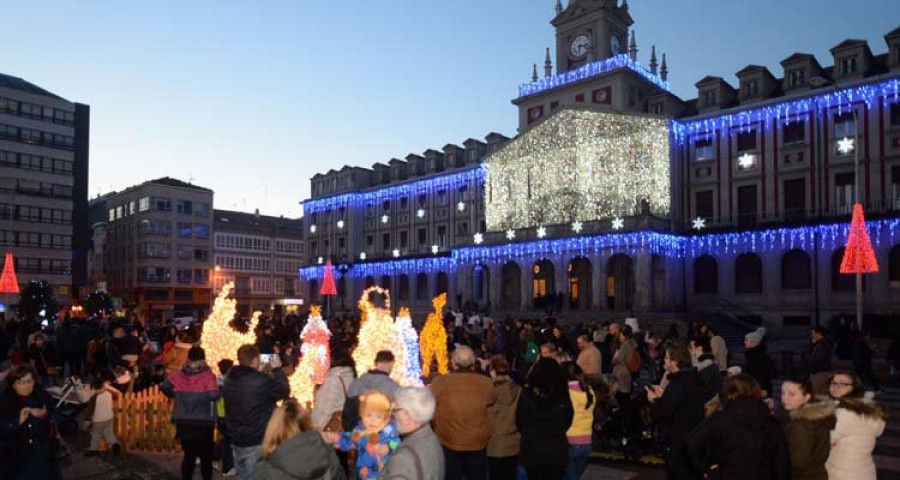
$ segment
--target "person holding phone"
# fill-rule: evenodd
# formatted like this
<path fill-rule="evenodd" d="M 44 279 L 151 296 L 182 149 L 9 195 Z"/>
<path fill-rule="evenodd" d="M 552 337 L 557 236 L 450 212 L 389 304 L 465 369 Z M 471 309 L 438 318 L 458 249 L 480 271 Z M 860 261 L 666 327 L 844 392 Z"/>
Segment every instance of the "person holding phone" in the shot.
<path fill-rule="evenodd" d="M 8 374 L 6 380 L 8 387 L 0 396 L 0 437 L 5 461 L 0 466 L 0 478 L 37 480 L 61 478 L 60 464 L 56 458 L 56 450 L 61 447 L 57 438 L 58 434 L 53 421 L 53 399 L 39 384 L 38 372 L 28 363 L 16 367 Z"/>

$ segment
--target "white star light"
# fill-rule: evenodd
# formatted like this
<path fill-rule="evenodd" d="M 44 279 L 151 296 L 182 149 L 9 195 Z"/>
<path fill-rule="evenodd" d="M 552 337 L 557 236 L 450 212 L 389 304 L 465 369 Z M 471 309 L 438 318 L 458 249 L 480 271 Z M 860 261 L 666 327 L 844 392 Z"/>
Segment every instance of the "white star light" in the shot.
<path fill-rule="evenodd" d="M 612 221 L 612 228 L 615 230 L 621 230 L 624 226 L 624 221 L 623 219 L 619 217 L 615 217 Z"/>
<path fill-rule="evenodd" d="M 339 220 L 337 223 L 338 230 L 339 229 L 343 229 L 345 225 L 345 223 L 343 220 Z"/>
<path fill-rule="evenodd" d="M 579 233 L 582 231 L 583 227 L 583 223 L 580 221 L 576 221 L 572 224 L 572 228 L 575 233 Z"/>
<path fill-rule="evenodd" d="M 461 201 L 457 204 L 457 208 L 459 212 L 463 212 L 465 210 L 466 206 L 466 204 L 462 201 Z"/>
<path fill-rule="evenodd" d="M 693 220 L 693 229 L 697 230 L 701 230 L 705 228 L 706 228 L 706 221 L 705 219 L 701 217 L 697 217 L 697 218 Z"/>
<path fill-rule="evenodd" d="M 510 229 L 506 231 L 506 238 L 509 240 L 513 240 L 515 237 L 515 230 L 511 229 Z"/>
<path fill-rule="evenodd" d="M 317 262 L 318 260 L 318 264 L 320 264 L 324 263 L 324 261 L 323 257 L 318 257 Z"/>
<path fill-rule="evenodd" d="M 537 234 L 538 238 L 543 238 L 546 236 L 547 232 L 546 233 L 546 228 L 542 226 L 540 226 L 537 230 Z"/>
<path fill-rule="evenodd" d="M 315 224 L 311 225 L 310 226 L 310 233 L 316 233 L 317 228 Z"/>
<path fill-rule="evenodd" d="M 483 241 L 483 234 L 481 233 L 478 233 L 474 234 L 474 243 L 477 244 L 481 244 Z"/>
<path fill-rule="evenodd" d="M 435 244 L 436 245 L 432 245 L 431 250 L 433 254 L 437 254 L 439 251 L 439 246 Z"/>
<path fill-rule="evenodd" d="M 756 162 L 755 156 L 748 153 L 745 153 L 739 157 L 738 161 L 740 169 L 747 169 L 751 168 L 755 166 Z"/>
<path fill-rule="evenodd" d="M 392 252 L 392 254 L 394 258 L 398 258 L 400 256 L 400 252 L 398 249 L 394 249 Z"/>
<path fill-rule="evenodd" d="M 383 224 L 387 224 L 389 221 L 390 217 L 388 215 L 384 215 L 381 217 L 381 221 Z"/>
<path fill-rule="evenodd" d="M 367 256 L 365 252 L 361 252 L 359 255 L 360 260 L 365 261 Z"/>
<path fill-rule="evenodd" d="M 425 210 L 423 209 L 418 209 L 416 213 L 416 216 L 421 219 L 424 218 L 425 214 Z"/>
<path fill-rule="evenodd" d="M 855 143 L 853 138 L 846 137 L 838 141 L 838 150 L 842 155 L 846 155 L 852 152 L 855 147 L 854 143 Z"/>

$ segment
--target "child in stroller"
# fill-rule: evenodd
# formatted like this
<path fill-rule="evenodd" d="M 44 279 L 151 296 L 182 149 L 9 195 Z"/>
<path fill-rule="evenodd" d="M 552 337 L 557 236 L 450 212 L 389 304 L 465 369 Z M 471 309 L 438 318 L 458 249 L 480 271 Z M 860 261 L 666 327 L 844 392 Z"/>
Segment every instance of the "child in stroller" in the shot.
<path fill-rule="evenodd" d="M 598 405 L 594 415 L 596 420 L 594 446 L 595 450 L 621 454 L 627 461 L 638 461 L 646 455 L 660 456 L 661 452 L 650 412 L 650 405 L 643 393 L 643 388 L 635 388 L 628 401 L 617 404 L 616 399 L 618 383 L 614 375 L 604 376 L 604 381 L 600 388 L 594 386 L 598 399 Z"/>

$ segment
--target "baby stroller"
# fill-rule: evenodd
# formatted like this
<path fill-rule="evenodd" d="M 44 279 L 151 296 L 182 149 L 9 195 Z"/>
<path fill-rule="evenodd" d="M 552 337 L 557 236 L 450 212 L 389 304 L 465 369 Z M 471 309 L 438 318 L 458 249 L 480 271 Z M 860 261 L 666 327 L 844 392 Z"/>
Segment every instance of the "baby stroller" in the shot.
<path fill-rule="evenodd" d="M 59 430 L 63 435 L 67 435 L 77 431 L 79 426 L 78 417 L 87 406 L 93 392 L 89 385 L 82 384 L 81 380 L 77 377 L 72 376 L 67 379 L 62 387 L 51 387 L 46 390 L 57 401 L 56 406 L 56 419 Z"/>
<path fill-rule="evenodd" d="M 638 461 L 646 455 L 660 455 L 662 451 L 656 436 L 656 429 L 653 425 L 649 402 L 647 401 L 643 389 L 636 389 L 628 401 L 613 408 L 601 424 L 595 443 L 595 449 L 603 451 L 618 452 L 628 461 Z"/>

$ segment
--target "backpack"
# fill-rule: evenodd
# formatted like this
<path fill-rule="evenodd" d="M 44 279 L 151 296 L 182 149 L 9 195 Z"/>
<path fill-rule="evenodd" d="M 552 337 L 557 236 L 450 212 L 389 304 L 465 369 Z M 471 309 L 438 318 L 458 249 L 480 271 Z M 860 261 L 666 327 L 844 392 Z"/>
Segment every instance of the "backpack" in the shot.
<path fill-rule="evenodd" d="M 636 349 L 632 354 L 628 361 L 628 366 L 627 364 L 629 370 L 632 374 L 637 373 L 641 370 L 642 363 L 642 359 L 640 354 Z"/>
<path fill-rule="evenodd" d="M 353 397 L 346 396 L 341 416 L 341 421 L 344 432 L 351 432 L 359 424 L 360 418 L 359 412 L 360 404 L 359 396 Z"/>
<path fill-rule="evenodd" d="M 523 356 L 523 360 L 527 363 L 534 363 L 537 358 L 539 354 L 539 349 L 537 345 L 532 341 L 527 341 L 525 348 L 525 352 Z"/>

